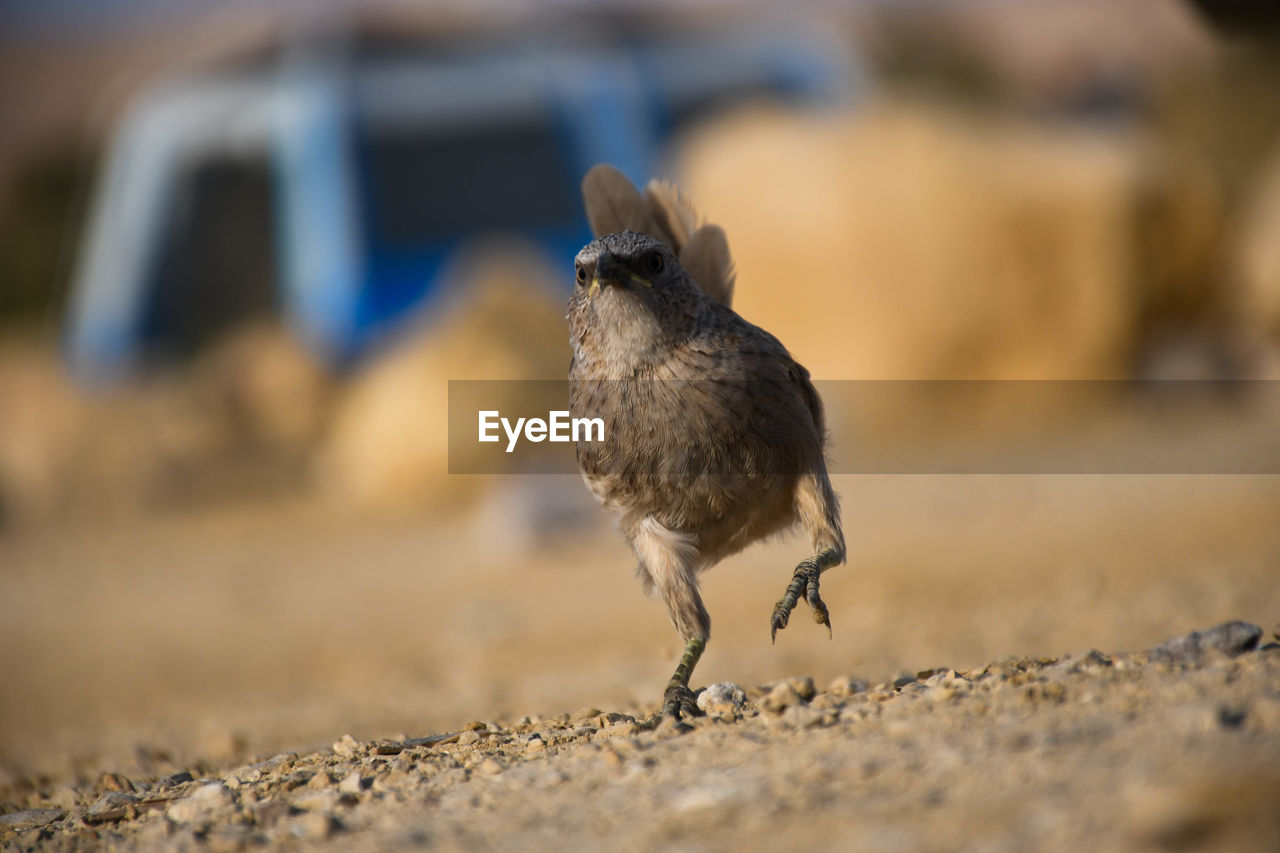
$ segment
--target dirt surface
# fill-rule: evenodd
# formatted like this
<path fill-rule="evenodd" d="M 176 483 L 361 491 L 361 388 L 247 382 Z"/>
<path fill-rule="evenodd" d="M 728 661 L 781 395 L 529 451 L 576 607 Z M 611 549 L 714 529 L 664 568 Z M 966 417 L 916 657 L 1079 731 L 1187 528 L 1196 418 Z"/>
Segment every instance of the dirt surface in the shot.
<path fill-rule="evenodd" d="M 699 720 L 688 734 L 647 726 L 679 649 L 659 605 L 642 599 L 625 550 L 589 504 L 581 514 L 568 509 L 583 488 L 575 478 L 516 481 L 476 511 L 430 522 L 352 520 L 310 505 L 272 504 L 14 532 L 0 540 L 0 644 L 6 655 L 0 705 L 0 843 L 12 848 L 205 847 L 222 850 L 275 842 L 360 850 L 392 847 L 756 849 L 786 841 L 820 849 L 1142 849 L 1204 845 L 1226 849 L 1276 849 L 1280 795 L 1280 655 L 1270 643 L 1280 609 L 1280 484 L 1275 477 L 865 477 L 839 477 L 852 563 L 823 577 L 835 638 L 799 615 L 770 647 L 767 618 L 804 546 L 790 538 L 752 549 L 705 576 L 714 636 L 693 683 L 742 685 L 746 704 Z M 1238 618 L 1262 627 L 1257 645 L 1154 660 L 1143 649 Z M 378 751 L 380 741 L 456 733 L 457 740 Z"/>
<path fill-rule="evenodd" d="M 927 672 L 872 687 L 844 678 L 819 691 L 807 677 L 746 691 L 725 683 L 701 691 L 700 703 L 708 713 L 689 727 L 591 708 L 555 717 L 469 723 L 461 732 L 364 744 L 346 735 L 327 750 L 301 755 L 292 752 L 196 778 L 189 771 L 145 780 L 107 773 L 97 783 L 28 797 L 28 809 L 0 817 L 0 836 L 7 847 L 232 849 L 278 844 L 376 850 L 407 846 L 478 849 L 759 849 L 774 835 L 811 849 L 1040 849 L 1217 847 L 1240 850 L 1274 850 L 1280 833 L 1280 644 L 1253 651 L 1262 629 L 1237 623 L 1142 654 L 1005 660 L 972 670 Z"/>

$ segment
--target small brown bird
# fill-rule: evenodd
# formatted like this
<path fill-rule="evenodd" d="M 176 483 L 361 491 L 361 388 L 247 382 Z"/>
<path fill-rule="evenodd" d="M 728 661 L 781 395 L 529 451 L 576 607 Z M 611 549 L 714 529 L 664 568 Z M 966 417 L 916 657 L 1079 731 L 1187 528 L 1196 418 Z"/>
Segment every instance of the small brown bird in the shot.
<path fill-rule="evenodd" d="M 664 694 L 663 716 L 676 720 L 699 713 L 688 681 L 709 637 L 710 621 L 699 592 L 698 574 L 751 543 L 800 523 L 811 538 L 814 554 L 800 562 L 771 619 L 771 635 L 787 625 L 791 611 L 803 596 L 817 621 L 830 629 L 829 613 L 819 594 L 819 575 L 846 559 L 837 499 L 826 471 L 823 405 L 806 372 L 775 337 L 743 319 L 729 307 L 734 278 L 725 235 L 716 225 L 700 224 L 692 210 L 669 185 L 652 182 L 642 195 L 618 169 L 598 164 L 583 180 L 583 197 L 595 238 L 575 258 L 576 283 L 567 310 L 573 356 L 569 375 L 571 416 L 603 419 L 604 441 L 577 441 L 579 467 L 596 498 L 614 514 L 639 563 L 637 573 L 646 592 L 662 597 L 686 648 Z"/>

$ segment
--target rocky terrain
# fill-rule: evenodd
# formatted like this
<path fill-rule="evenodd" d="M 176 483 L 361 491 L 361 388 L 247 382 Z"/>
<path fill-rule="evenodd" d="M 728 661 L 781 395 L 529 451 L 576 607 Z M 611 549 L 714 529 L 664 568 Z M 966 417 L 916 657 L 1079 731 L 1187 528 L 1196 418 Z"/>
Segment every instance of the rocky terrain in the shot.
<path fill-rule="evenodd" d="M 843 677 L 820 689 L 811 678 L 795 678 L 744 691 L 727 682 L 700 690 L 701 716 L 685 729 L 652 718 L 655 707 L 611 711 L 589 708 L 556 716 L 472 722 L 455 732 L 363 742 L 345 735 L 320 752 L 277 754 L 228 768 L 204 765 L 155 778 L 106 773 L 93 782 L 49 787 L 28 780 L 4 791 L 0 843 L 4 849 L 243 849 L 275 845 L 369 850 L 416 846 L 450 849 L 757 849 L 787 842 L 809 849 L 1194 849 L 1275 850 L 1280 843 L 1280 644 L 1266 640 L 1258 626 L 1238 621 L 1173 639 L 1147 652 L 1001 660 L 975 669 L 926 671 L 874 686 Z"/>

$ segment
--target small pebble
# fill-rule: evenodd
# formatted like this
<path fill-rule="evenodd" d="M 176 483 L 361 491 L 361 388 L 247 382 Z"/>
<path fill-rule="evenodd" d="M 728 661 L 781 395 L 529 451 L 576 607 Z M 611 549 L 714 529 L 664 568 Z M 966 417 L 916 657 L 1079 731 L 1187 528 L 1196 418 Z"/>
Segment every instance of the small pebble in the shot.
<path fill-rule="evenodd" d="M 335 778 L 327 771 L 321 770 L 314 775 L 306 784 L 306 788 L 314 790 L 321 790 L 330 786 L 335 782 Z"/>
<path fill-rule="evenodd" d="M 85 823 L 93 824 L 117 821 L 127 817 L 139 799 L 136 795 L 125 792 L 113 792 L 102 796 L 89 807 L 84 816 Z"/>
<path fill-rule="evenodd" d="M 136 789 L 134 785 L 129 779 L 118 773 L 106 773 L 99 779 L 99 787 L 108 791 L 136 792 Z"/>
<path fill-rule="evenodd" d="M 358 795 L 364 787 L 367 787 L 366 782 L 358 771 L 352 771 L 341 782 L 338 787 L 340 793 L 354 795 Z"/>
<path fill-rule="evenodd" d="M 297 817 L 288 824 L 287 833 L 294 837 L 307 840 L 325 840 L 331 837 L 340 826 L 332 815 L 318 813 L 308 813 Z"/>
<path fill-rule="evenodd" d="M 807 705 L 800 704 L 788 707 L 782 718 L 796 728 L 800 729 L 817 727 L 823 724 L 825 717 L 823 713 Z"/>
<path fill-rule="evenodd" d="M 231 825 L 233 826 L 219 826 L 212 829 L 204 836 L 205 847 L 212 853 L 234 853 L 245 849 L 252 837 L 252 830 L 245 826 Z"/>
<path fill-rule="evenodd" d="M 800 695 L 794 688 L 790 682 L 783 682 L 774 686 L 761 701 L 761 707 L 771 713 L 780 714 L 789 707 L 801 704 L 802 700 Z"/>
<path fill-rule="evenodd" d="M 828 687 L 827 692 L 839 697 L 845 697 L 866 691 L 868 687 L 866 682 L 845 676 L 841 676 L 833 680 Z"/>
<path fill-rule="evenodd" d="M 475 769 L 478 774 L 485 776 L 490 776 L 499 773 L 503 770 L 503 766 L 493 758 L 489 757 L 480 763 Z"/>
<path fill-rule="evenodd" d="M 295 807 L 304 811 L 315 812 L 330 812 L 337 806 L 343 795 L 335 789 L 327 789 L 320 791 L 309 791 L 301 794 L 293 799 L 292 803 Z"/>
<path fill-rule="evenodd" d="M 79 798 L 74 789 L 68 786 L 63 786 L 54 791 L 48 799 L 49 805 L 69 812 L 75 808 L 79 802 Z"/>
<path fill-rule="evenodd" d="M 271 826 L 292 814 L 293 808 L 286 802 L 282 800 L 271 800 L 254 805 L 251 811 L 255 824 L 262 826 Z"/>
<path fill-rule="evenodd" d="M 1151 661 L 1160 662 L 1197 664 L 1207 655 L 1215 652 L 1234 657 L 1256 648 L 1263 632 L 1259 626 L 1241 621 L 1232 621 L 1204 631 L 1194 631 L 1189 634 L 1167 640 L 1151 652 Z"/>
<path fill-rule="evenodd" d="M 171 803 L 166 811 L 166 816 L 172 821 L 178 823 L 198 823 L 208 820 L 216 813 L 232 805 L 235 801 L 232 791 L 221 783 L 214 783 L 199 786 L 186 796 Z"/>
<path fill-rule="evenodd" d="M 697 695 L 696 703 L 698 708 L 709 716 L 736 717 L 742 710 L 746 701 L 745 693 L 739 686 L 730 682 L 723 682 L 708 686 Z"/>
<path fill-rule="evenodd" d="M 0 827 L 7 827 L 13 829 L 27 829 L 46 825 L 59 820 L 66 816 L 66 811 L 60 808 L 54 809 L 31 809 L 0 815 Z"/>
<path fill-rule="evenodd" d="M 813 678 L 808 676 L 793 678 L 788 682 L 802 700 L 806 702 L 810 701 L 816 693 L 816 687 Z"/>
<path fill-rule="evenodd" d="M 346 734 L 332 745 L 332 749 L 335 754 L 345 757 L 349 757 L 361 751 L 361 745 L 350 734 Z"/>

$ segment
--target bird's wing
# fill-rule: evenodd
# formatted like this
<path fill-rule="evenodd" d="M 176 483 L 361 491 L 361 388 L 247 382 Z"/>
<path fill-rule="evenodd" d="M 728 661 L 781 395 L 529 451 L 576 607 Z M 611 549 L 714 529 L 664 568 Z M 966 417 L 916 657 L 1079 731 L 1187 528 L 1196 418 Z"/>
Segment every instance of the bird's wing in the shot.
<path fill-rule="evenodd" d="M 792 379 L 801 393 L 815 425 L 820 441 L 825 440 L 826 436 L 824 406 L 816 389 L 813 385 L 808 370 L 792 359 L 789 372 Z"/>
<path fill-rule="evenodd" d="M 589 170 L 582 183 L 583 201 L 589 223 L 595 236 L 629 230 L 647 234 L 668 244 L 693 280 L 704 293 L 727 307 L 731 304 L 735 275 L 726 236 L 719 226 L 701 222 L 696 212 L 673 184 L 654 179 L 640 193 L 620 170 L 608 164 L 598 164 Z"/>

